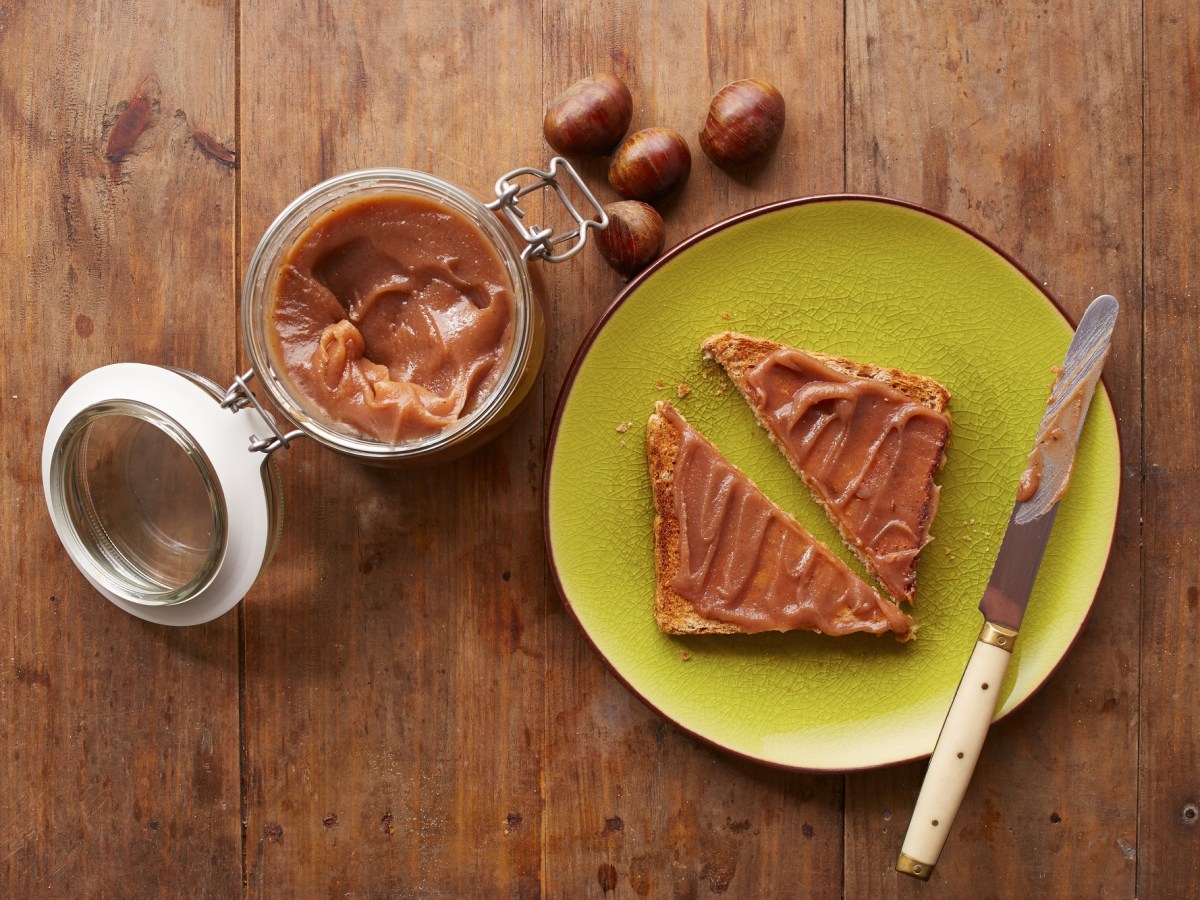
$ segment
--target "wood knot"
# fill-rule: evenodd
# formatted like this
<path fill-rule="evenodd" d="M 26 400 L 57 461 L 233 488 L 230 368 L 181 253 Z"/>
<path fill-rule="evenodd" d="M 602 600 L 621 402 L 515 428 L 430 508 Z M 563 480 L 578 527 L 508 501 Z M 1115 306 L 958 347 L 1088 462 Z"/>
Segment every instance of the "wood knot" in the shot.
<path fill-rule="evenodd" d="M 149 126 L 152 113 L 152 102 L 146 95 L 142 94 L 131 100 L 119 114 L 109 132 L 105 149 L 105 159 L 114 166 L 119 166 L 132 153 L 139 138 Z"/>
<path fill-rule="evenodd" d="M 614 865 L 608 862 L 603 862 L 598 866 L 597 880 L 604 894 L 615 891 L 617 886 L 617 873 Z"/>

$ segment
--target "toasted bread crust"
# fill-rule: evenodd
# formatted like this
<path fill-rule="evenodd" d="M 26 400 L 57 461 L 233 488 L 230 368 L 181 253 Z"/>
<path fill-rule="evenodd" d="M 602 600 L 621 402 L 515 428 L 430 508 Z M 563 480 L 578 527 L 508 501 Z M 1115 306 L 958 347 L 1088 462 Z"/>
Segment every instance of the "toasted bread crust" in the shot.
<path fill-rule="evenodd" d="M 947 389 L 934 379 L 897 369 L 853 361 L 844 357 L 807 350 L 800 350 L 838 372 L 853 377 L 867 378 L 885 383 L 928 408 L 950 417 L 949 406 L 951 397 Z M 786 345 L 773 341 L 732 332 L 724 332 L 705 339 L 701 346 L 705 354 L 721 364 L 738 386 L 743 389 L 745 375 L 765 358 Z"/>
<path fill-rule="evenodd" d="M 742 631 L 736 625 L 700 616 L 688 601 L 670 588 L 679 566 L 679 522 L 675 515 L 672 479 L 681 441 L 680 433 L 655 411 L 647 422 L 646 447 L 655 509 L 654 532 L 654 547 L 656 571 L 656 582 L 654 612 L 657 623 L 663 632 L 671 634 L 733 634 Z"/>
<path fill-rule="evenodd" d="M 724 332 L 705 339 L 700 346 L 703 352 L 722 366 L 743 395 L 759 423 L 839 531 L 845 544 L 882 586 L 882 582 L 869 557 L 861 549 L 835 513 L 824 500 L 812 479 L 803 472 L 797 462 L 779 442 L 753 401 L 745 380 L 747 374 L 767 357 L 786 346 L 778 342 L 732 332 Z M 847 376 L 871 379 L 888 385 L 912 400 L 950 419 L 949 405 L 951 397 L 946 388 L 934 379 L 893 368 L 858 362 L 840 356 L 788 347 L 810 356 L 836 371 Z M 923 499 L 922 514 L 918 522 L 919 533 L 927 533 L 937 509 L 938 489 L 933 483 L 933 475 L 945 464 L 945 446 L 928 476 L 929 489 Z M 905 579 L 905 590 L 898 596 L 888 591 L 897 602 L 914 602 L 917 561 L 915 557 Z"/>
<path fill-rule="evenodd" d="M 700 615 L 690 602 L 670 588 L 679 567 L 680 553 L 679 521 L 675 513 L 673 478 L 682 439 L 681 433 L 656 411 L 649 417 L 646 433 L 646 449 L 655 509 L 654 528 L 654 548 L 656 576 L 654 613 L 657 624 L 664 633 L 676 635 L 727 634 L 745 633 L 743 629 L 733 624 Z M 917 625 L 909 620 L 909 630 L 902 633 L 892 632 L 898 641 L 904 642 L 915 636 Z M 889 602 L 881 597 L 882 604 Z"/>

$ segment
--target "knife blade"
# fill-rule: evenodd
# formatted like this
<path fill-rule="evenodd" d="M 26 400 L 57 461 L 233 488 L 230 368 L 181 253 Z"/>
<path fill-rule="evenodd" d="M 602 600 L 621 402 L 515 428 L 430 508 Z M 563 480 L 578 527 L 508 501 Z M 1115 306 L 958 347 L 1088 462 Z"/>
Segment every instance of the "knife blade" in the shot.
<path fill-rule="evenodd" d="M 1077 328 L 1053 388 L 1018 488 L 1017 497 L 989 580 L 979 605 L 984 623 L 933 750 L 896 867 L 898 871 L 926 881 L 932 875 L 976 765 L 1000 695 L 1000 690 L 1062 496 L 1067 490 L 1079 435 L 1110 347 L 1119 306 L 1115 298 L 1105 294 L 1092 301 Z"/>

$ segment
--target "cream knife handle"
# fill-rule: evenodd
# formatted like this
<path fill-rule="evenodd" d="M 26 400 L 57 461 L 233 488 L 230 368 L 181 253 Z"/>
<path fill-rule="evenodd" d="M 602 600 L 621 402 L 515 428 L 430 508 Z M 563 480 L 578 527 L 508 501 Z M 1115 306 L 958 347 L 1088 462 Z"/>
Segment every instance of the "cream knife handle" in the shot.
<path fill-rule="evenodd" d="M 939 859 L 949 831 L 969 784 L 997 705 L 1001 684 L 1010 661 L 1017 631 L 985 622 L 962 678 L 933 751 L 897 865 L 897 870 L 927 881 Z"/>

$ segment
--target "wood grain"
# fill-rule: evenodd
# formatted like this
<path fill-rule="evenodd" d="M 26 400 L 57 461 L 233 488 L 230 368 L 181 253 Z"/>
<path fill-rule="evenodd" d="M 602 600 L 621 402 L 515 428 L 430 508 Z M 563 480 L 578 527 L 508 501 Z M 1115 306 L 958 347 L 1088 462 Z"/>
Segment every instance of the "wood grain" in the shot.
<path fill-rule="evenodd" d="M 233 11 L 163 3 L 29 4 L 0 7 L 0 131 L 6 168 L 0 251 L 6 313 L 0 326 L 3 427 L 0 487 L 0 568 L 9 591 L 0 612 L 0 761 L 0 893 L 6 897 L 233 896 L 241 885 L 236 617 L 195 629 L 171 630 L 146 624 L 104 601 L 73 568 L 46 515 L 40 476 L 40 438 L 53 405 L 67 384 L 94 367 L 124 359 L 186 367 L 219 378 L 233 373 L 235 321 L 232 229 L 235 201 L 233 173 L 198 152 L 196 133 L 231 142 L 234 128 Z"/>
<path fill-rule="evenodd" d="M 847 167 L 849 188 L 895 195 L 952 215 L 1015 255 L 1077 317 L 1091 297 L 1109 291 L 1122 301 L 1122 315 L 1106 371 L 1117 405 L 1125 465 L 1118 528 L 1110 565 L 1088 624 L 1063 666 L 1025 707 L 994 728 L 936 873 L 933 893 L 964 897 L 988 884 L 1033 897 L 1069 885 L 1073 895 L 1132 896 L 1137 836 L 1136 764 L 1140 487 L 1140 276 L 1141 61 L 1137 10 L 1130 5 L 1051 7 L 1039 2 L 993 5 L 907 2 L 888 7 L 852 0 L 847 5 Z M 928 889 L 892 871 L 925 766 L 850 777 L 847 792 L 846 896 L 916 896 Z M 1128 172 L 1129 176 L 1096 179 L 1096 172 Z"/>
<path fill-rule="evenodd" d="M 1200 173 L 1194 137 L 1200 130 L 1200 14 L 1193 3 L 1156 1 L 1146 4 L 1145 331 L 1145 507 L 1139 737 L 1138 896 L 1200 896 L 1200 734 L 1195 713 L 1200 704 L 1200 668 L 1196 654 L 1196 634 L 1200 619 L 1200 574 L 1195 551 L 1200 522 L 1195 500 L 1200 454 L 1194 418 L 1200 373 L 1196 348 L 1200 333 L 1200 258 L 1193 238 L 1199 224 Z"/>
<path fill-rule="evenodd" d="M 98 4 L 0 3 L 0 159 L 9 165 L 0 215 L 0 414 L 0 572 L 10 590 L 0 620 L 0 895 L 7 897 L 278 896 L 616 897 L 1193 896 L 1200 894 L 1200 673 L 1193 647 L 1197 619 L 1196 390 L 1200 80 L 1200 16 L 1187 0 L 1134 3 L 821 0 L 811 3 L 501 3 L 106 0 Z M 845 189 L 898 196 L 954 216 L 1016 256 L 1075 316 L 1096 293 L 1116 293 L 1123 311 L 1106 378 L 1118 411 L 1125 467 L 1116 545 L 1093 613 L 1065 664 L 1027 705 L 995 728 L 933 883 L 925 888 L 892 872 L 924 764 L 841 777 L 784 773 L 725 756 L 658 718 L 608 674 L 556 597 L 541 545 L 542 465 L 551 413 L 576 347 L 623 283 L 595 254 L 543 272 L 553 331 L 545 375 L 513 429 L 472 457 L 428 471 L 371 470 L 301 441 L 279 458 L 286 487 L 285 540 L 240 610 L 204 627 L 168 630 L 143 623 L 102 600 L 69 563 L 43 509 L 38 443 L 55 400 L 83 372 L 120 359 L 181 366 L 225 383 L 239 367 L 238 283 L 260 235 L 285 203 L 325 176 L 376 164 L 419 168 L 485 194 L 500 173 L 550 156 L 540 136 L 544 106 L 572 81 L 599 68 L 618 72 L 634 91 L 634 128 L 663 124 L 684 133 L 695 156 L 690 184 L 664 207 L 668 245 L 727 215 L 782 197 Z M 777 151 L 760 170 L 733 178 L 710 165 L 695 140 L 711 93 L 731 79 L 758 76 L 777 82 L 788 100 L 788 127 Z M 580 167 L 607 200 L 603 161 Z"/>
<path fill-rule="evenodd" d="M 842 778 L 785 774 L 742 762 L 709 748 L 655 716 L 608 674 L 548 586 L 551 598 L 547 642 L 544 861 L 546 894 L 551 897 L 666 896 L 840 896 Z M 679 6 L 670 15 L 636 15 L 625 5 L 607 8 L 588 3 L 552 2 L 545 7 L 544 102 L 592 71 L 613 71 L 628 82 L 635 102 L 631 131 L 652 126 L 674 128 L 687 138 L 694 157 L 690 180 L 679 196 L 663 205 L 668 245 L 726 216 L 769 201 L 842 187 L 841 74 L 841 6 L 833 3 L 808 4 L 800 16 L 787 4 Z M 788 100 L 787 124 L 777 152 L 757 171 L 738 180 L 719 170 L 701 153 L 697 138 L 713 92 L 740 77 L 763 77 L 777 84 Z M 546 380 L 548 412 L 579 343 L 622 286 L 622 281 L 593 253 L 572 271 L 555 272 L 551 283 L 556 335 Z M 617 199 L 605 180 L 604 161 L 583 166 L 605 200 Z"/>
<path fill-rule="evenodd" d="M 537 896 L 540 878 L 544 561 L 539 537 L 541 394 L 510 431 L 478 453 L 454 464 L 423 471 L 389 472 L 366 467 L 302 444 L 281 460 L 290 507 L 285 536 L 275 561 L 245 604 L 247 863 L 250 896 L 302 896 L 307 892 L 369 896 Z M 309 185 L 343 171 L 380 165 L 423 169 L 469 189 L 485 193 L 501 173 L 539 154 L 540 111 L 526 98 L 537 95 L 538 23 L 517 9 L 428 2 L 329 4 L 295 2 L 243 8 L 242 135 L 243 261 L 278 210 Z"/>

